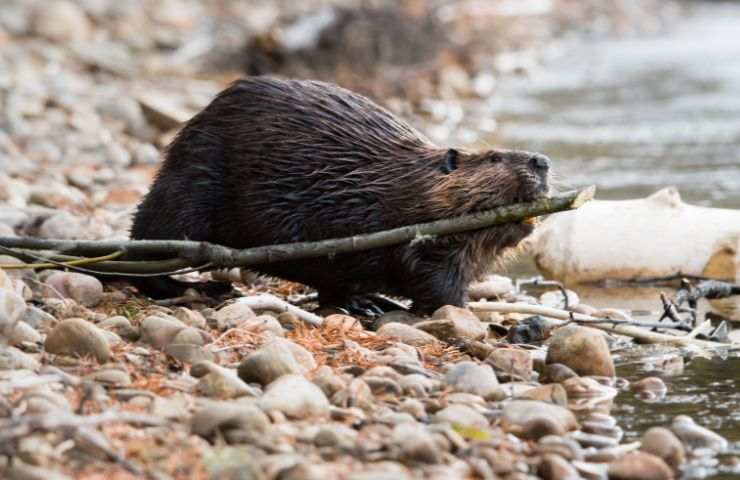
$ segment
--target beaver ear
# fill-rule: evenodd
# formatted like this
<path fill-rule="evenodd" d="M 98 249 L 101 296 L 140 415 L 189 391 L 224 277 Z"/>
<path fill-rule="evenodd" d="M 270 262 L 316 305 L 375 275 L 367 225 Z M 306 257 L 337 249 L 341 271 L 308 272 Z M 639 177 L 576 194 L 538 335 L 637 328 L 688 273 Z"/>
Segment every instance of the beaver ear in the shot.
<path fill-rule="evenodd" d="M 444 155 L 440 162 L 440 169 L 444 174 L 448 174 L 453 171 L 457 169 L 458 165 L 458 156 L 459 152 L 455 149 L 450 148 Z"/>

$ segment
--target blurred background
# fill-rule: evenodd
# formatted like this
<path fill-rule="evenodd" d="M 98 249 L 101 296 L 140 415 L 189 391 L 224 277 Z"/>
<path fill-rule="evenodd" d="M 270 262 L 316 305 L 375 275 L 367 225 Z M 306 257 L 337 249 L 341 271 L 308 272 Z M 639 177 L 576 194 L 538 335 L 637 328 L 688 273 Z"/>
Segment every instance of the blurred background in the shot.
<path fill-rule="evenodd" d="M 328 80 L 364 93 L 411 121 L 436 142 L 459 145 L 496 146 L 539 150 L 553 157 L 562 186 L 599 185 L 601 197 L 622 198 L 647 194 L 664 185 L 676 185 L 687 200 L 708 205 L 738 207 L 740 203 L 740 10 L 739 2 L 647 0 L 411 0 L 393 1 L 371 0 L 162 0 L 1 0 L 0 5 L 0 202 L 0 234 L 29 234 L 63 238 L 127 236 L 129 213 L 147 188 L 164 148 L 178 127 L 230 81 L 243 75 L 272 74 Z"/>

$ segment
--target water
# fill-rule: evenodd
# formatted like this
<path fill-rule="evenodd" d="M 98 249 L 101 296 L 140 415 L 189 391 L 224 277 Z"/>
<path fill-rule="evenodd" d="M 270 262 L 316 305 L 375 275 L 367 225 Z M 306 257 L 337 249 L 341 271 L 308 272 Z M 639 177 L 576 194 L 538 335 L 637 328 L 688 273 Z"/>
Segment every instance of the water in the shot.
<path fill-rule="evenodd" d="M 623 199 L 645 196 L 665 186 L 676 185 L 687 202 L 717 207 L 740 208 L 740 3 L 696 3 L 691 14 L 669 32 L 643 37 L 579 42 L 554 48 L 541 70 L 530 77 L 505 81 L 499 87 L 495 101 L 501 128 L 494 140 L 499 145 L 543 152 L 552 157 L 561 182 L 570 188 L 597 184 L 599 198 Z M 662 377 L 669 388 L 666 399 L 650 404 L 625 391 L 616 399 L 614 412 L 628 439 L 636 439 L 650 426 L 667 426 L 675 415 L 687 414 L 701 424 L 720 433 L 731 442 L 732 453 L 740 456 L 740 356 L 736 354 L 727 359 L 696 359 L 679 375 Z M 657 312 L 660 307 L 658 293 L 648 290 L 630 294 L 614 290 L 579 291 L 587 304 Z M 740 469 L 732 472 L 711 466 L 686 469 L 682 478 L 740 478 Z M 656 373 L 643 371 L 639 361 L 618 367 L 618 375 L 634 380 Z"/>
<path fill-rule="evenodd" d="M 711 3 L 698 6 L 670 32 L 643 37 L 584 42 L 554 47 L 543 68 L 526 79 L 513 79 L 502 83 L 496 102 L 501 128 L 495 141 L 508 147 L 541 151 L 552 157 L 561 180 L 569 186 L 598 185 L 600 198 L 628 198 L 644 196 L 664 186 L 676 185 L 686 201 L 705 205 L 740 208 L 740 3 Z"/>

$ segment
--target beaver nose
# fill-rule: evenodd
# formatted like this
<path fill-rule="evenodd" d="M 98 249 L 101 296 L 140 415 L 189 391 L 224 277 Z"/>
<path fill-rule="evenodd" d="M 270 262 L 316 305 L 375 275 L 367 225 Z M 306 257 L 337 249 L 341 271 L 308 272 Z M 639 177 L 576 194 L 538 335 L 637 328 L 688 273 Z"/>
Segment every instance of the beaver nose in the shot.
<path fill-rule="evenodd" d="M 543 172 L 543 173 L 548 171 L 550 167 L 550 160 L 547 156 L 537 153 L 536 153 L 530 158 L 529 163 L 530 167 L 536 171 Z"/>

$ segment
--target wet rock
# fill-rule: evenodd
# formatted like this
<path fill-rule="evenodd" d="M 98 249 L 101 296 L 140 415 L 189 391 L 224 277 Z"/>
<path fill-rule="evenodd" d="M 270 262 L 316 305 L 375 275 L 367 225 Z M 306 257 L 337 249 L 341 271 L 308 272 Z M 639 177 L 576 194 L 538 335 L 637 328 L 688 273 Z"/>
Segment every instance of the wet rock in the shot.
<path fill-rule="evenodd" d="M 302 375 L 294 374 L 289 374 L 282 376 L 270 384 L 263 395 L 259 400 L 259 406 L 265 411 L 276 410 L 290 417 L 301 419 L 316 417 L 328 417 L 330 404 L 323 392 L 317 386 L 305 379 Z"/>
<path fill-rule="evenodd" d="M 393 339 L 411 345 L 419 346 L 437 343 L 438 341 L 436 337 L 422 330 L 406 324 L 395 322 L 386 323 L 376 331 L 378 336 Z"/>
<path fill-rule="evenodd" d="M 75 356 L 83 356 L 90 355 L 96 358 L 101 363 L 108 361 L 111 355 L 108 343 L 104 335 L 96 326 L 89 322 L 78 318 L 62 320 L 48 335 L 46 339 L 45 346 L 46 351 L 53 354 Z"/>
<path fill-rule="evenodd" d="M 259 392 L 242 381 L 233 370 L 222 367 L 212 362 L 204 361 L 193 365 L 191 369 L 191 375 L 199 379 L 196 389 L 198 392 L 206 396 L 225 399 L 236 398 L 244 396 L 258 396 Z"/>
<path fill-rule="evenodd" d="M 101 321 L 98 325 L 99 328 L 111 331 L 123 338 L 130 341 L 136 341 L 139 337 L 139 331 L 131 325 L 130 321 L 125 316 L 113 316 Z"/>
<path fill-rule="evenodd" d="M 513 400 L 504 405 L 501 417 L 501 426 L 505 431 L 530 439 L 538 439 L 546 435 L 562 435 L 577 428 L 578 424 L 572 412 L 560 406 L 543 402 L 531 400 Z"/>
<path fill-rule="evenodd" d="M 674 478 L 673 472 L 663 460 L 653 455 L 643 452 L 634 452 L 627 455 L 610 463 L 608 469 L 608 475 L 610 480 L 670 480 Z"/>
<path fill-rule="evenodd" d="M 531 354 L 525 350 L 510 348 L 495 348 L 485 360 L 487 364 L 491 365 L 499 378 L 506 379 L 510 379 L 528 380 L 532 377 L 533 369 L 533 360 Z"/>
<path fill-rule="evenodd" d="M 685 450 L 680 440 L 669 429 L 661 427 L 652 427 L 643 435 L 640 449 L 645 452 L 652 454 L 662 459 L 667 464 L 675 469 L 679 466 L 684 463 L 686 459 Z"/>
<path fill-rule="evenodd" d="M 522 320 L 516 325 L 510 328 L 507 334 L 507 340 L 512 344 L 535 344 L 544 341 L 549 333 L 550 329 L 550 325 L 545 318 L 538 316 L 531 316 Z"/>
<path fill-rule="evenodd" d="M 258 350 L 247 356 L 240 364 L 238 368 L 238 376 L 246 382 L 255 382 L 264 386 L 269 384 L 285 374 L 302 374 L 316 367 L 311 353 L 290 341 L 278 337 L 265 344 Z"/>
<path fill-rule="evenodd" d="M 32 12 L 31 27 L 34 33 L 53 42 L 65 43 L 83 41 L 90 35 L 91 25 L 84 11 L 76 4 L 67 0 L 50 0 L 52 1 L 38 3 Z"/>
<path fill-rule="evenodd" d="M 541 382 L 546 384 L 551 383 L 561 383 L 571 378 L 578 377 L 578 374 L 573 371 L 570 367 L 559 363 L 546 364 L 543 370 L 540 379 Z"/>
<path fill-rule="evenodd" d="M 691 450 L 708 450 L 714 452 L 722 452 L 726 450 L 728 446 L 728 442 L 724 438 L 712 431 L 695 423 L 693 419 L 685 415 L 680 415 L 673 418 L 670 429 L 683 443 L 687 447 Z"/>
<path fill-rule="evenodd" d="M 190 420 L 191 432 L 207 439 L 213 438 L 218 434 L 228 439 L 236 437 L 257 439 L 269 431 L 271 424 L 269 418 L 262 410 L 255 405 L 249 403 L 235 402 L 224 402 L 209 401 L 200 403 Z"/>
<path fill-rule="evenodd" d="M 606 341 L 602 332 L 591 328 L 571 325 L 556 330 L 551 338 L 546 360 L 546 364 L 560 363 L 569 367 L 580 375 L 590 375 L 614 377 L 615 373 L 613 361 Z"/>
<path fill-rule="evenodd" d="M 487 333 L 487 329 L 482 323 L 473 313 L 468 310 L 452 306 L 444 306 L 435 311 L 431 319 L 417 323 L 415 327 L 428 333 L 443 341 L 449 342 L 458 339 L 476 340 L 485 338 Z"/>
<path fill-rule="evenodd" d="M 443 457 L 438 445 L 433 436 L 425 427 L 415 423 L 403 423 L 395 427 L 390 441 L 399 449 L 398 459 L 404 462 L 416 463 L 437 464 L 441 462 Z"/>
<path fill-rule="evenodd" d="M 464 361 L 450 367 L 446 373 L 444 381 L 445 385 L 455 391 L 469 393 L 477 395 L 489 400 L 495 400 L 503 397 L 503 392 L 499 385 L 496 375 L 490 366 L 477 364 L 473 362 Z"/>
<path fill-rule="evenodd" d="M 433 417 L 433 423 L 446 423 L 454 426 L 475 428 L 484 430 L 489 428 L 489 422 L 483 415 L 474 409 L 468 406 L 460 404 L 453 404 L 437 412 Z"/>
<path fill-rule="evenodd" d="M 140 325 L 141 341 L 150 345 L 158 349 L 162 349 L 171 342 L 180 331 L 184 330 L 187 326 L 175 318 L 161 314 L 146 316 Z"/>
<path fill-rule="evenodd" d="M 639 397 L 646 401 L 656 401 L 665 397 L 667 392 L 667 388 L 663 380 L 657 377 L 646 377 L 631 384 L 631 390 Z"/>
<path fill-rule="evenodd" d="M 564 387 L 559 384 L 549 384 L 533 388 L 525 392 L 521 397 L 524 398 L 550 403 L 564 407 L 568 407 L 568 396 Z"/>
<path fill-rule="evenodd" d="M 215 316 L 217 328 L 222 331 L 237 327 L 247 321 L 256 317 L 256 315 L 252 309 L 244 303 L 236 302 L 222 308 L 216 312 Z"/>
<path fill-rule="evenodd" d="M 73 272 L 55 272 L 46 278 L 44 292 L 44 296 L 48 297 L 63 298 L 69 298 L 74 300 L 84 306 L 89 307 L 94 307 L 99 304 L 103 297 L 103 285 L 97 278 L 84 274 Z"/>
<path fill-rule="evenodd" d="M 512 280 L 508 277 L 496 275 L 490 275 L 482 281 L 471 283 L 468 288 L 467 293 L 471 300 L 475 300 L 486 299 L 490 300 L 502 298 L 504 296 L 514 292 L 514 288 Z"/>
<path fill-rule="evenodd" d="M 577 470 L 562 457 L 558 455 L 549 453 L 544 455 L 538 467 L 538 475 L 545 480 L 579 480 L 581 477 Z"/>

